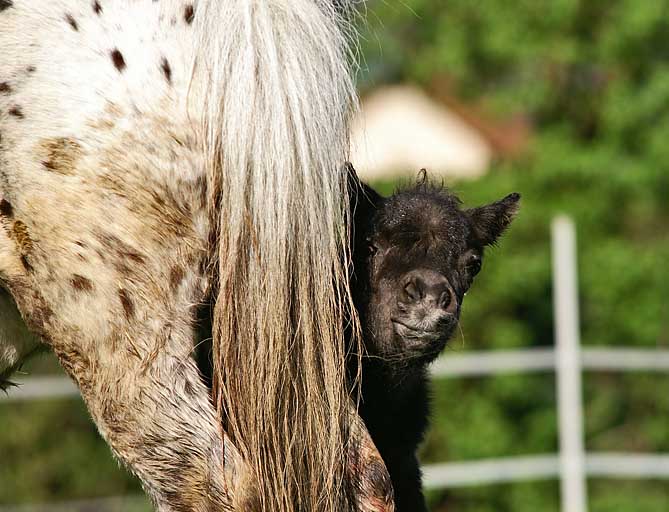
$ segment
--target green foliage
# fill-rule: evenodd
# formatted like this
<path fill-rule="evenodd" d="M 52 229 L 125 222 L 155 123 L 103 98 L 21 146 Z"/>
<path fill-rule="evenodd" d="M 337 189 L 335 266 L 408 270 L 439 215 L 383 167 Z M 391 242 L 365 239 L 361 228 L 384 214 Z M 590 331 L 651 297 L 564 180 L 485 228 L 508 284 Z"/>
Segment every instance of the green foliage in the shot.
<path fill-rule="evenodd" d="M 119 468 L 106 445 L 100 438 L 82 402 L 76 399 L 0 404 L 0 504 L 52 502 L 141 493 L 138 483 L 127 473 Z"/>
<path fill-rule="evenodd" d="M 451 184 L 468 206 L 478 205 L 517 190 L 523 197 L 520 215 L 498 247 L 488 252 L 483 270 L 464 304 L 462 335 L 452 345 L 452 351 L 552 345 L 553 341 L 549 227 L 554 215 L 567 212 L 578 226 L 582 338 L 585 345 L 667 347 L 669 342 L 669 112 L 669 3 L 590 0 L 531 1 L 405 0 L 406 9 L 393 2 L 374 2 L 370 24 L 365 45 L 370 70 L 362 80 L 363 88 L 398 79 L 434 88 L 436 79 L 451 86 L 452 92 L 500 117 L 521 114 L 531 120 L 535 133 L 527 151 L 514 161 L 498 162 L 487 176 L 476 181 Z M 555 388 L 552 374 L 435 381 L 433 427 L 422 451 L 425 462 L 461 461 L 486 457 L 555 452 L 557 443 Z M 669 374 L 585 374 L 586 442 L 588 450 L 669 452 Z M 532 482 L 520 485 L 491 486 L 431 494 L 434 509 L 468 512 L 558 510 L 556 484 Z M 635 510 L 658 512 L 669 509 L 669 484 L 647 481 L 623 484 L 596 482 L 590 488 L 592 510 L 604 512 Z M 393 183 L 379 186 L 389 193 Z M 385 49 L 381 55 L 375 40 Z"/>

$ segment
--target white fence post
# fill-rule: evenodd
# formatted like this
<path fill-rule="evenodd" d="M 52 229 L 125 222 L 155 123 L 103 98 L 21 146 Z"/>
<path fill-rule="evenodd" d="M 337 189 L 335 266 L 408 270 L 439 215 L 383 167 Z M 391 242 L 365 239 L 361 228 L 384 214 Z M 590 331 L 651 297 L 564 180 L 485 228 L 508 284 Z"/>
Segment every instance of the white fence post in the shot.
<path fill-rule="evenodd" d="M 561 508 L 562 512 L 587 512 L 587 498 L 583 433 L 583 413 L 581 375 L 582 370 L 581 366 L 576 249 L 576 238 L 574 224 L 568 217 L 560 216 L 555 219 L 552 224 L 553 290 L 557 372 L 560 452 Z"/>

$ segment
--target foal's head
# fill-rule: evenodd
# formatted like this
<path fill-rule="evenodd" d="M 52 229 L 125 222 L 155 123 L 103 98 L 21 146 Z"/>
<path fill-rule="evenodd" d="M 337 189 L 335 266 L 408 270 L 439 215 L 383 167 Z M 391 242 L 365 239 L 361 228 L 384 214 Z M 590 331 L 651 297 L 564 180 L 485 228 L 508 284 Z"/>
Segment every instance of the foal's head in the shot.
<path fill-rule="evenodd" d="M 496 202 L 472 209 L 462 209 L 459 199 L 443 187 L 432 185 L 423 177 L 417 184 L 399 191 L 387 198 L 383 198 L 367 187 L 358 194 L 355 218 L 354 282 L 357 304 L 365 334 L 366 349 L 369 356 L 382 358 L 397 369 L 421 368 L 436 358 L 456 329 L 464 295 L 481 269 L 485 247 L 493 244 L 509 225 L 518 209 L 520 194 L 511 194 Z"/>

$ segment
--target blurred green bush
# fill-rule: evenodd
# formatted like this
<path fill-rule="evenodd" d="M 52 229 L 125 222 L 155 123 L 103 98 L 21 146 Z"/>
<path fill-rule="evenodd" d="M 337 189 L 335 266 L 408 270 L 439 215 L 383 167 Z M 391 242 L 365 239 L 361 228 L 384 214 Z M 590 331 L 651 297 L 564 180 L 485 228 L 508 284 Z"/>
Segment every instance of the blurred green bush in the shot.
<path fill-rule="evenodd" d="M 0 505 L 25 503 L 31 504 L 78 500 L 129 494 L 138 495 L 142 493 L 138 482 L 119 466 L 112 457 L 109 448 L 100 437 L 81 400 L 74 399 L 43 400 L 19 403 L 0 403 Z"/>

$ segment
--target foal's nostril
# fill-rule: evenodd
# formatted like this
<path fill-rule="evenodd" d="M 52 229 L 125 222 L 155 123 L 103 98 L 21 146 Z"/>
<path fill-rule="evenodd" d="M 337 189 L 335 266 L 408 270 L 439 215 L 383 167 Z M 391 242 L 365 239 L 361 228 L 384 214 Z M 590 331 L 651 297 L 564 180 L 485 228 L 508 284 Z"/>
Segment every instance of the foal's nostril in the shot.
<path fill-rule="evenodd" d="M 423 289 L 424 288 L 423 283 L 419 278 L 414 278 L 409 281 L 405 286 L 404 290 L 408 299 L 413 302 L 417 302 L 421 300 L 424 296 Z"/>
<path fill-rule="evenodd" d="M 439 309 L 446 313 L 453 313 L 457 308 L 457 300 L 454 291 L 446 277 L 442 274 L 430 269 L 416 269 L 406 275 L 400 298 L 398 302 L 398 307 L 404 308 L 416 306 L 421 306 L 426 311 L 435 309 Z"/>

